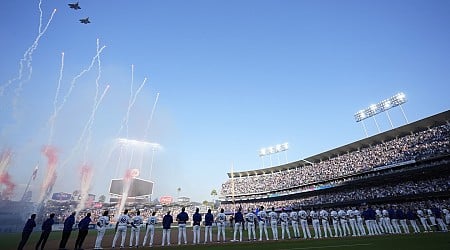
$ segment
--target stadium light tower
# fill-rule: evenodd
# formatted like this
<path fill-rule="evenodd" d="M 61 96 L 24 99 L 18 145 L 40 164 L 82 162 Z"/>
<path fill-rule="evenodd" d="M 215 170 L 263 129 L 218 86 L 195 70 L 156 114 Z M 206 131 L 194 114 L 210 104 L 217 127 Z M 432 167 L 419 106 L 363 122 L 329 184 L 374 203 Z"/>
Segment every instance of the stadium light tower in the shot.
<path fill-rule="evenodd" d="M 393 108 L 399 106 L 405 119 L 406 123 L 408 123 L 408 120 L 402 107 L 402 104 L 406 103 L 407 99 L 404 93 L 400 92 L 393 96 L 380 102 L 377 104 L 373 104 L 366 108 L 357 112 L 354 116 L 356 122 L 362 122 L 365 133 L 368 138 L 368 135 L 366 127 L 363 121 L 368 118 L 373 117 L 374 120 L 379 132 L 380 132 L 380 128 L 376 119 L 375 118 L 376 115 L 384 112 L 387 116 L 389 121 L 392 129 L 394 127 L 388 111 L 388 110 Z"/>
<path fill-rule="evenodd" d="M 286 141 L 285 143 L 274 145 L 276 146 L 271 146 L 263 148 L 261 148 L 258 152 L 262 162 L 262 166 L 264 169 L 264 156 L 266 156 L 268 155 L 270 159 L 270 165 L 273 166 L 272 157 L 273 154 L 277 154 L 278 160 L 278 165 L 280 165 L 280 161 L 279 154 L 277 153 L 284 152 L 285 154 L 285 159 L 287 164 L 288 159 L 287 158 L 287 150 L 289 149 L 289 145 Z"/>

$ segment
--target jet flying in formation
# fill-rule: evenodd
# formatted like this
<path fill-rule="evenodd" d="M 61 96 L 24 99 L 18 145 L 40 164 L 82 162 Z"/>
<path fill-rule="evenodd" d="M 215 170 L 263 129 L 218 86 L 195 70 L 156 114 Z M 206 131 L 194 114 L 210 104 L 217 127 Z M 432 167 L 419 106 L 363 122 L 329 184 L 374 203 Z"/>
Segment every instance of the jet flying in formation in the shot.
<path fill-rule="evenodd" d="M 77 3 L 72 3 L 68 4 L 69 7 L 75 10 L 77 10 L 81 9 L 79 5 L 79 2 L 75 2 Z"/>
<path fill-rule="evenodd" d="M 89 17 L 86 18 L 78 20 L 81 22 L 79 23 L 88 24 L 92 22 L 89 21 Z"/>

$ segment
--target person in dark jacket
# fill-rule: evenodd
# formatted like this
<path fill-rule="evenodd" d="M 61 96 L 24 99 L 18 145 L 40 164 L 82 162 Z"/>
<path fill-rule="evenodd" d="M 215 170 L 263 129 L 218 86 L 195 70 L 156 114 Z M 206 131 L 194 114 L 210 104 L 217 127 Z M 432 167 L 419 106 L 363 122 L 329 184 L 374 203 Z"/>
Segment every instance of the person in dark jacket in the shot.
<path fill-rule="evenodd" d="M 166 238 L 167 238 L 167 244 L 169 247 L 170 243 L 170 237 L 171 225 L 173 222 L 173 218 L 171 214 L 170 216 L 170 211 L 168 211 L 166 215 L 163 218 L 163 223 L 162 221 L 163 227 L 162 245 L 164 247 Z"/>
<path fill-rule="evenodd" d="M 208 232 L 209 232 L 209 236 L 210 240 L 208 241 L 212 242 L 212 224 L 214 220 L 214 217 L 211 212 L 211 209 L 208 209 L 208 211 L 205 215 L 205 243 L 207 243 L 208 236 Z"/>
<path fill-rule="evenodd" d="M 35 249 L 38 250 L 40 246 L 40 250 L 44 249 L 45 245 L 50 234 L 52 230 L 52 226 L 54 223 L 54 219 L 53 219 L 55 215 L 54 213 L 51 213 L 48 219 L 43 222 L 42 227 L 42 232 L 40 237 L 36 245 Z"/>
<path fill-rule="evenodd" d="M 66 249 L 65 247 L 72 231 L 73 230 L 73 226 L 75 223 L 75 216 L 76 212 L 72 212 L 72 214 L 65 219 L 64 223 L 64 227 L 62 232 L 62 236 L 59 247 L 60 250 Z"/>
<path fill-rule="evenodd" d="M 22 236 L 22 238 L 19 244 L 18 249 L 18 250 L 22 250 L 29 238 L 34 228 L 35 226 L 36 228 L 36 221 L 35 223 L 36 214 L 32 214 L 30 218 L 31 219 L 28 219 L 23 229 Z"/>
<path fill-rule="evenodd" d="M 193 244 L 199 244 L 200 242 L 200 224 L 202 220 L 202 217 L 200 213 L 199 212 L 199 208 L 197 207 L 195 212 L 193 215 Z"/>
<path fill-rule="evenodd" d="M 82 245 L 88 233 L 89 225 L 91 221 L 91 213 L 87 213 L 87 215 L 79 222 L 78 226 L 79 230 L 75 245 L 75 249 L 78 250 L 82 250 Z"/>

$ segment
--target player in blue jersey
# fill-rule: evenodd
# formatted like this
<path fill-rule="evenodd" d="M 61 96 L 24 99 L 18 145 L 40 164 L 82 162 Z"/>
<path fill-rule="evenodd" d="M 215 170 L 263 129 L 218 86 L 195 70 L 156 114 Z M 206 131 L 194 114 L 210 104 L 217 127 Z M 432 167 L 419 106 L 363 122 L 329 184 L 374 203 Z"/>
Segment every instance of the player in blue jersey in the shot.
<path fill-rule="evenodd" d="M 205 215 L 205 243 L 207 243 L 208 235 L 209 233 L 209 241 L 212 242 L 212 224 L 214 221 L 214 217 L 211 212 L 211 209 L 208 209 L 208 211 Z"/>
<path fill-rule="evenodd" d="M 200 242 L 200 224 L 202 220 L 202 217 L 199 212 L 199 208 L 196 208 L 196 210 L 194 214 L 193 215 L 193 244 L 199 244 Z"/>
<path fill-rule="evenodd" d="M 178 223 L 178 245 L 182 244 L 181 243 L 182 237 L 184 240 L 184 244 L 187 244 L 186 231 L 186 223 L 189 219 L 188 215 L 185 211 L 185 207 L 182 207 L 182 211 L 177 215 L 176 219 Z"/>
<path fill-rule="evenodd" d="M 55 215 L 53 212 L 52 214 L 50 214 L 49 218 L 44 221 L 42 225 L 42 230 L 41 235 L 35 248 L 36 250 L 40 248 L 43 249 L 45 248 L 45 245 L 50 234 L 52 230 L 52 226 L 54 223 L 54 219 L 53 219 Z"/>
<path fill-rule="evenodd" d="M 168 211 L 166 215 L 163 218 L 162 225 L 163 223 L 163 231 L 162 242 L 162 246 L 166 245 L 165 244 L 166 239 L 167 241 L 167 246 L 170 246 L 171 237 L 170 236 L 171 229 L 171 225 L 173 222 L 173 218 L 171 214 L 170 216 L 170 211 Z"/>
<path fill-rule="evenodd" d="M 36 221 L 35 223 L 36 214 L 32 214 L 30 218 L 31 219 L 28 219 L 23 229 L 22 233 L 22 237 L 18 247 L 18 250 L 22 250 L 29 238 L 34 228 L 35 226 L 36 228 Z"/>

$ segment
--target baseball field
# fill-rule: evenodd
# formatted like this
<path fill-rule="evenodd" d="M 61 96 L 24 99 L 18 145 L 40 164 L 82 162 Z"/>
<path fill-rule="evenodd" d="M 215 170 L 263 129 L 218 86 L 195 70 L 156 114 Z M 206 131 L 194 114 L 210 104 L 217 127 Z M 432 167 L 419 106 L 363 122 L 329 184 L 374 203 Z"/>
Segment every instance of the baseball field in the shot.
<path fill-rule="evenodd" d="M 268 249 L 281 250 L 328 249 L 370 250 L 400 249 L 415 250 L 441 250 L 450 249 L 450 233 L 440 233 L 442 232 L 401 235 L 368 236 L 360 237 L 334 238 L 314 239 L 305 240 L 298 239 L 258 242 L 260 241 L 234 243 L 229 241 L 232 237 L 232 231 L 228 230 L 226 234 L 228 242 L 224 243 L 218 243 L 194 245 L 191 244 L 179 246 L 177 244 L 177 239 L 178 233 L 176 228 L 173 228 L 171 235 L 172 246 L 168 247 L 161 247 L 161 230 L 155 231 L 155 244 L 152 248 L 189 249 L 212 249 L 216 250 L 227 249 L 253 249 L 264 250 Z M 9 234 L 0 234 L 0 250 L 11 250 L 16 249 L 21 237 L 21 233 L 13 233 Z M 45 249 L 53 250 L 58 249 L 61 236 L 61 232 L 52 232 L 46 244 Z M 83 249 L 93 249 L 97 232 L 91 229 L 83 245 Z M 114 230 L 108 230 L 104 238 L 102 245 L 104 249 L 111 249 L 112 240 L 114 234 Z M 35 245 L 39 238 L 41 232 L 34 232 L 28 241 L 24 249 L 35 249 Z M 66 246 L 67 249 L 73 249 L 78 232 L 74 230 Z M 188 230 L 188 242 L 192 243 L 192 230 Z M 129 233 L 128 231 L 125 247 L 127 250 L 129 243 Z M 140 238 L 141 243 L 145 234 L 142 231 Z M 140 249 L 149 249 L 149 245 L 144 247 L 140 246 Z M 120 246 L 120 237 L 115 247 Z M 200 239 L 204 240 L 203 230 Z M 216 239 L 215 230 L 212 236 Z M 244 240 L 247 235 L 244 231 Z"/>

